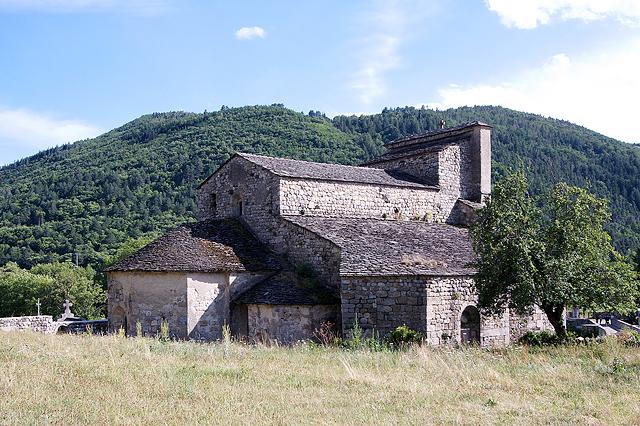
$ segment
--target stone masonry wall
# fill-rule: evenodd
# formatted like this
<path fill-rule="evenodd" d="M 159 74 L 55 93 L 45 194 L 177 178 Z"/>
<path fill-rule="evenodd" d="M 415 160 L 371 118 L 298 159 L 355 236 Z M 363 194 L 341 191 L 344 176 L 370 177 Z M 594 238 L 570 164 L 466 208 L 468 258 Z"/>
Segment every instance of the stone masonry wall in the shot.
<path fill-rule="evenodd" d="M 460 320 L 464 309 L 468 306 L 477 306 L 477 296 L 474 290 L 473 277 L 431 277 L 428 282 L 427 299 L 427 339 L 430 344 L 437 345 L 447 344 L 460 341 Z M 509 343 L 509 327 L 508 314 L 497 317 L 481 315 L 480 336 L 482 346 L 503 346 Z"/>
<path fill-rule="evenodd" d="M 187 277 L 187 334 L 190 339 L 214 341 L 221 338 L 221 333 L 224 322 L 228 320 L 229 295 L 228 274 L 198 273 L 189 273 Z"/>
<path fill-rule="evenodd" d="M 341 290 L 342 306 L 343 332 L 349 337 L 356 317 L 365 334 L 371 335 L 374 331 L 383 336 L 398 326 L 406 325 L 424 334 L 428 343 L 435 345 L 445 345 L 460 342 L 460 321 L 463 310 L 468 306 L 477 304 L 477 297 L 473 291 L 473 277 L 418 277 L 408 276 L 404 277 L 343 277 Z M 509 343 L 510 334 L 508 313 L 499 317 L 481 316 L 480 333 L 482 346 L 502 346 Z"/>
<path fill-rule="evenodd" d="M 422 333 L 426 333 L 426 281 L 420 277 L 343 277 L 341 284 L 342 316 L 342 325 L 344 334 L 350 336 L 356 318 L 365 334 L 370 336 L 374 331 L 383 336 L 398 326 L 406 325 Z"/>
<path fill-rule="evenodd" d="M 267 276 L 261 274 L 243 273 L 230 275 L 226 273 L 188 273 L 187 280 L 187 313 L 188 319 L 187 332 L 190 339 L 210 341 L 222 339 L 222 329 L 225 324 L 231 325 L 230 300 Z"/>
<path fill-rule="evenodd" d="M 46 333 L 53 333 L 58 329 L 53 320 L 52 316 L 46 315 L 39 316 L 6 317 L 0 319 L 0 331 L 9 331 L 28 330 Z"/>
<path fill-rule="evenodd" d="M 275 341 L 284 344 L 291 344 L 303 340 L 309 340 L 314 338 L 314 331 L 319 328 L 323 322 L 330 322 L 336 325 L 338 308 L 336 305 L 248 305 L 248 336 L 250 341 L 261 343 L 269 343 Z"/>
<path fill-rule="evenodd" d="M 420 178 L 430 185 L 440 185 L 439 166 L 439 152 L 435 151 L 419 154 L 409 155 L 399 158 L 373 164 L 369 167 L 380 168 L 387 170 L 401 171 Z"/>
<path fill-rule="evenodd" d="M 198 220 L 204 220 L 210 218 L 241 217 L 256 226 L 263 221 L 268 221 L 274 216 L 279 214 L 279 178 L 273 175 L 260 167 L 241 157 L 235 157 L 215 172 L 213 176 L 200 187 L 197 192 Z M 239 203 L 242 202 L 242 211 L 240 214 Z"/>
<path fill-rule="evenodd" d="M 317 181 L 305 179 L 295 179 L 287 178 L 280 181 L 280 210 L 283 215 L 303 215 L 325 217 L 350 218 L 385 218 L 399 220 L 426 220 L 430 222 L 445 222 L 451 209 L 442 208 L 439 198 L 437 189 L 408 188 L 343 182 Z"/>
<path fill-rule="evenodd" d="M 136 335 L 136 322 L 140 321 L 144 335 L 154 336 L 158 333 L 163 319 L 168 322 L 170 334 L 175 337 L 183 339 L 188 338 L 187 327 L 187 274 L 172 272 L 162 273 L 146 272 L 142 273 L 134 272 L 108 272 L 108 310 L 109 328 L 114 331 L 126 325 L 125 332 L 129 335 Z"/>
<path fill-rule="evenodd" d="M 519 315 L 514 312 L 509 313 L 510 325 L 510 340 L 512 343 L 517 341 L 523 335 L 528 331 L 543 331 L 545 330 L 554 331 L 553 327 L 544 313 L 540 308 L 536 306 L 531 315 Z"/>
<path fill-rule="evenodd" d="M 282 215 L 304 215 L 326 217 L 355 218 L 383 218 L 395 220 L 422 220 L 430 222 L 455 222 L 455 218 L 452 214 L 455 204 L 461 194 L 460 172 L 461 168 L 460 147 L 453 144 L 432 155 L 437 155 L 436 160 L 431 157 L 426 158 L 431 162 L 424 167 L 436 168 L 439 179 L 440 189 L 420 188 L 409 188 L 341 182 L 317 181 L 305 179 L 284 178 L 280 181 L 279 210 Z M 408 159 L 403 159 L 404 163 L 402 171 L 409 173 L 418 173 L 414 169 L 423 164 L 414 164 Z M 400 167 L 400 159 L 390 163 L 384 163 L 376 166 Z M 416 161 L 423 160 L 419 156 Z"/>

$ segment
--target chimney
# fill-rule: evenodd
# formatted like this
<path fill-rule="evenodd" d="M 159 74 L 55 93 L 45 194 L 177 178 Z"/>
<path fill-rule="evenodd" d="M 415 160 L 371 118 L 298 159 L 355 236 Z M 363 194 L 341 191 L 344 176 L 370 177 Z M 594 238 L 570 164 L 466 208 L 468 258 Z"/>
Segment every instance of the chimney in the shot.
<path fill-rule="evenodd" d="M 477 122 L 472 124 L 473 133 L 468 148 L 468 154 L 470 157 L 470 164 L 471 168 L 467 182 L 468 186 L 468 191 L 465 198 L 471 201 L 479 202 L 483 202 L 491 195 L 491 135 L 492 129 L 488 124 Z M 462 148 L 463 156 L 466 149 Z M 464 179 L 464 171 L 462 173 Z"/>

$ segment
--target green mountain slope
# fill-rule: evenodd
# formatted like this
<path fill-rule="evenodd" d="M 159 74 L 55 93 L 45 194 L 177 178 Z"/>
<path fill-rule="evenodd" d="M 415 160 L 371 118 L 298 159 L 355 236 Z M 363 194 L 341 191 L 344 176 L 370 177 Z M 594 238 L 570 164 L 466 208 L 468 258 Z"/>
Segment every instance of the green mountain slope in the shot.
<path fill-rule="evenodd" d="M 640 227 L 638 220 L 640 209 L 640 149 L 611 139 L 566 122 L 494 107 L 461 108 L 438 112 L 424 109 L 401 108 L 366 117 L 340 117 L 330 120 L 317 113 L 306 115 L 274 105 L 227 109 L 212 113 L 167 113 L 146 115 L 99 137 L 48 150 L 0 169 L 0 265 L 13 260 L 26 267 L 37 263 L 70 258 L 76 253 L 80 263 L 89 263 L 99 267 L 103 258 L 128 238 L 159 231 L 194 217 L 196 185 L 236 151 L 241 151 L 317 161 L 356 164 L 381 152 L 383 142 L 405 135 L 435 129 L 442 117 L 451 125 L 473 120 L 482 120 L 494 125 L 494 156 L 497 176 L 504 171 L 504 165 L 526 165 L 535 188 L 540 191 L 559 180 L 590 187 L 600 195 L 611 199 L 615 223 L 610 226 L 617 245 L 622 251 L 640 246 Z"/>

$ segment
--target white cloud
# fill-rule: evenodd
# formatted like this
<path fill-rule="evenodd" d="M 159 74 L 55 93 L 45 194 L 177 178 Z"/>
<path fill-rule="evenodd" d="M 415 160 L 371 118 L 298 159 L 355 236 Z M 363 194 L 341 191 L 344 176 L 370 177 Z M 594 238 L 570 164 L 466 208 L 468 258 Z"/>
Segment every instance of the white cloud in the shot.
<path fill-rule="evenodd" d="M 561 53 L 554 56 L 537 68 L 521 72 L 510 79 L 498 84 L 479 84 L 468 86 L 453 85 L 439 89 L 439 101 L 425 104 L 430 107 L 446 108 L 467 105 L 496 105 L 568 120 L 583 125 L 606 135 L 629 142 L 640 142 L 637 112 L 637 99 L 640 99 L 640 80 L 637 75 L 640 64 L 640 38 L 627 43 L 598 52 L 593 52 L 573 58 Z"/>
<path fill-rule="evenodd" d="M 0 0 L 0 10 L 19 11 L 31 11 L 53 13 L 97 12 L 118 11 L 143 15 L 153 15 L 166 12 L 169 7 L 170 0 Z"/>
<path fill-rule="evenodd" d="M 356 91 L 361 102 L 365 105 L 370 105 L 373 101 L 386 93 L 387 89 L 385 78 L 389 72 L 402 66 L 402 59 L 399 52 L 400 48 L 410 35 L 411 31 L 423 17 L 432 12 L 433 4 L 411 0 L 391 0 L 385 1 L 379 0 L 374 3 L 373 9 L 364 16 L 363 24 L 369 34 L 357 40 L 355 57 L 358 64 L 357 69 L 353 72 L 349 86 Z"/>
<path fill-rule="evenodd" d="M 615 19 L 623 24 L 631 26 L 640 26 L 640 0 L 484 0 L 488 8 L 499 15 L 504 25 L 521 29 L 531 29 L 541 25 L 549 24 L 553 19 L 568 20 L 575 19 L 587 22 L 610 18 Z"/>
<path fill-rule="evenodd" d="M 249 40 L 259 38 L 264 39 L 266 36 L 266 32 L 263 27 L 256 26 L 251 27 L 243 27 L 237 30 L 235 34 L 236 39 L 241 40 Z"/>
<path fill-rule="evenodd" d="M 46 115 L 39 114 L 23 109 L 0 109 L 0 147 L 19 147 L 23 149 L 36 151 L 57 145 L 97 136 L 103 131 L 92 125 L 75 120 L 59 120 Z"/>

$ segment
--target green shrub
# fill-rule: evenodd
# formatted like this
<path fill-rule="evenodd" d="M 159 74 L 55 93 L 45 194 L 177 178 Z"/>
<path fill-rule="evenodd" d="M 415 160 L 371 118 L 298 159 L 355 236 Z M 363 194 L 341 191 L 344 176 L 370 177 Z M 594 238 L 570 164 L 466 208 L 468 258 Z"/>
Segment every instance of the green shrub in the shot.
<path fill-rule="evenodd" d="M 521 344 L 538 347 L 546 346 L 555 345 L 562 343 L 561 341 L 555 333 L 546 330 L 538 332 L 533 331 L 529 331 L 522 336 L 518 341 Z"/>
<path fill-rule="evenodd" d="M 410 328 L 406 325 L 402 325 L 391 331 L 387 337 L 388 342 L 396 347 L 400 347 L 409 345 L 414 343 L 418 343 L 421 341 L 422 337 L 420 333 Z"/>

